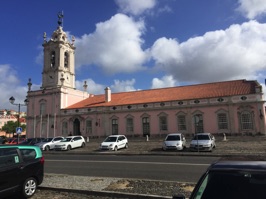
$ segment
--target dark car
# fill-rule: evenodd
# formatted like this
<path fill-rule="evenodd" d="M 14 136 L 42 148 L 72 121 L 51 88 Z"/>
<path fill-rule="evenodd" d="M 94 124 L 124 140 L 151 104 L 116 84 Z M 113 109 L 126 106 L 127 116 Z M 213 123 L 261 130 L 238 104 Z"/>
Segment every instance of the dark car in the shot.
<path fill-rule="evenodd" d="M 219 161 L 211 165 L 208 169 L 200 179 L 194 189 L 189 199 L 266 199 L 266 161 L 249 161 L 245 160 L 237 161 L 228 160 L 226 161 Z M 185 196 L 180 195 L 172 198 L 176 199 L 185 199 Z"/>
<path fill-rule="evenodd" d="M 41 142 L 45 140 L 45 138 L 41 138 L 37 137 L 39 138 L 35 137 L 37 138 L 28 138 L 24 141 L 19 144 L 22 145 L 34 145 Z"/>
<path fill-rule="evenodd" d="M 1 145 L 0 148 L 0 198 L 4 198 L 16 194 L 20 197 L 26 198 L 30 198 L 36 192 L 37 186 L 41 184 L 43 180 L 44 172 L 44 158 L 41 151 L 39 147 L 35 146 L 6 145 Z"/>

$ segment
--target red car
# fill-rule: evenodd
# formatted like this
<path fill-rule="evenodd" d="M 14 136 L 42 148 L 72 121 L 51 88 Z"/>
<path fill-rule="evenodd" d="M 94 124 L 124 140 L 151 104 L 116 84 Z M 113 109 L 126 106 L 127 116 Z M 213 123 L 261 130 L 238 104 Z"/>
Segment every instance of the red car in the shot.
<path fill-rule="evenodd" d="M 14 145 L 15 144 L 19 144 L 25 141 L 25 138 L 19 138 L 19 140 L 15 138 L 16 139 L 12 139 L 8 144 Z"/>

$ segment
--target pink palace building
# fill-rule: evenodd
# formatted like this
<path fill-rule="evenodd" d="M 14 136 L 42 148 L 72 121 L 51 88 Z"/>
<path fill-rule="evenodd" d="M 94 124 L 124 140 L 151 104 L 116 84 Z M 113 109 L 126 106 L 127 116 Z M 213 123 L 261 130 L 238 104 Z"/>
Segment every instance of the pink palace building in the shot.
<path fill-rule="evenodd" d="M 203 132 L 209 132 L 214 134 L 241 135 L 254 135 L 256 134 L 265 135 L 265 111 L 262 87 L 257 81 L 238 80 L 195 85 L 136 91 L 131 92 L 111 93 L 109 86 L 105 89 L 104 94 L 98 95 L 94 95 L 87 92 L 88 85 L 84 81 L 83 90 L 77 90 L 75 87 L 75 54 L 74 37 L 69 40 L 60 23 L 58 27 L 53 33 L 50 39 L 48 40 L 45 32 L 43 45 L 44 55 L 44 62 L 42 74 L 42 85 L 40 90 L 31 90 L 31 79 L 29 79 L 27 97 L 29 101 L 27 108 L 27 137 L 51 137 L 60 135 L 65 136 L 70 134 L 75 135 L 82 135 L 85 137 L 100 137 L 115 134 L 123 134 L 127 136 L 147 136 L 164 135 L 170 133 L 180 132 L 186 135 L 190 135 Z"/>

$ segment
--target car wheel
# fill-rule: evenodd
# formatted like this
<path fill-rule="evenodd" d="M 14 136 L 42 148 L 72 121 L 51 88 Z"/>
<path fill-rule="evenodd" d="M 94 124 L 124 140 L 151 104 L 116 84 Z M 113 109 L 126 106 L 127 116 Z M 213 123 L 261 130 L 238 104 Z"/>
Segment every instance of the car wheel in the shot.
<path fill-rule="evenodd" d="M 28 198 L 29 198 L 35 194 L 37 187 L 37 182 L 35 178 L 29 177 L 31 178 L 26 179 L 23 185 L 22 193 L 23 197 Z"/>
<path fill-rule="evenodd" d="M 50 147 L 49 146 L 45 146 L 45 151 L 49 151 L 50 149 Z"/>
<path fill-rule="evenodd" d="M 69 144 L 67 147 L 68 152 L 70 149 L 71 151 L 71 146 Z"/>
<path fill-rule="evenodd" d="M 116 145 L 114 148 L 114 151 L 117 151 L 118 149 L 118 147 Z"/>
<path fill-rule="evenodd" d="M 126 150 L 128 147 L 128 143 L 126 143 L 125 146 Z"/>
<path fill-rule="evenodd" d="M 83 149 L 85 147 L 85 143 L 83 142 L 81 146 Z"/>

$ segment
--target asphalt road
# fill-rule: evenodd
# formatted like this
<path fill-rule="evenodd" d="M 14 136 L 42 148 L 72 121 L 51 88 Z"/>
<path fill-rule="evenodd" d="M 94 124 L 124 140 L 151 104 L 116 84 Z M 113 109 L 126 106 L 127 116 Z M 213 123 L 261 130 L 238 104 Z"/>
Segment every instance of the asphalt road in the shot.
<path fill-rule="evenodd" d="M 82 155 L 76 154 L 74 155 L 70 154 L 66 155 L 54 154 L 45 154 L 45 173 L 50 173 L 65 174 L 86 176 L 103 177 L 130 178 L 170 181 L 191 182 L 197 182 L 198 179 L 211 163 L 218 159 L 218 157 L 193 157 L 179 156 L 139 155 L 128 156 L 104 155 Z"/>

